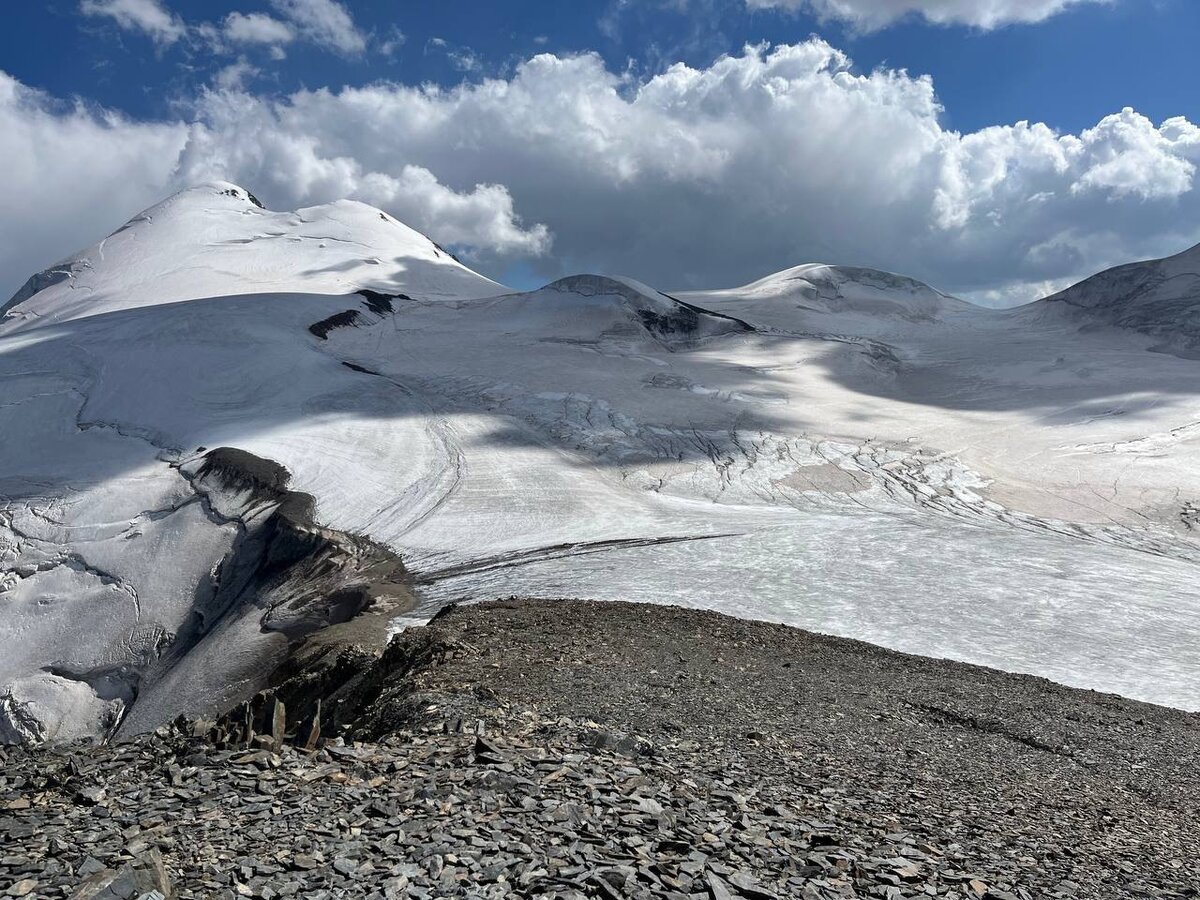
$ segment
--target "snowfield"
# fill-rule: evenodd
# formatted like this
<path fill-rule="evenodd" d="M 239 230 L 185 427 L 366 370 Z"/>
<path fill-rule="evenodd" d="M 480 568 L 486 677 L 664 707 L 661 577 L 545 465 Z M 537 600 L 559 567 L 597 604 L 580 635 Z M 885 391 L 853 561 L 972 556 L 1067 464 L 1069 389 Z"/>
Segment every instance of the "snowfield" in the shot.
<path fill-rule="evenodd" d="M 1193 324 L 1200 312 L 1200 252 L 1105 273 L 1061 295 L 1015 311 L 984 311 L 903 277 L 862 269 L 802 265 L 738 289 L 671 295 L 627 279 L 583 275 L 517 294 L 466 269 L 441 248 L 372 207 L 346 201 L 287 214 L 263 211 L 245 190 L 222 182 L 190 189 L 140 215 L 91 249 L 35 277 L 3 310 L 0 337 L 0 741 L 49 741 L 149 728 L 179 713 L 219 708 L 252 693 L 306 631 L 351 614 L 296 600 L 313 571 L 337 582 L 324 596 L 350 596 L 396 554 L 417 594 L 415 608 L 396 607 L 393 628 L 423 620 L 447 602 L 520 594 L 677 603 L 779 622 L 1200 710 L 1200 372 Z"/>

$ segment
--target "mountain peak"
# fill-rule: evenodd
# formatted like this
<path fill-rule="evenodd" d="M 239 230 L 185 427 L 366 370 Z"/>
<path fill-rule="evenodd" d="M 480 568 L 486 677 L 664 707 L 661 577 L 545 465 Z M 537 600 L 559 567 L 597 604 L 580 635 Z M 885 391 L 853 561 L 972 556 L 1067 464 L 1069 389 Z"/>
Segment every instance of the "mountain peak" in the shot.
<path fill-rule="evenodd" d="M 766 276 L 742 287 L 722 290 L 689 292 L 679 295 L 703 307 L 739 317 L 757 326 L 785 332 L 801 330 L 858 330 L 865 334 L 884 334 L 901 325 L 923 327 L 953 315 L 980 313 L 981 309 L 912 278 L 874 269 L 813 263 L 795 266 Z"/>
<path fill-rule="evenodd" d="M 95 245 L 33 276 L 0 311 L 7 331 L 31 321 L 64 321 L 130 308 L 223 296 L 257 293 L 347 294 L 364 288 L 434 299 L 475 298 L 503 293 L 506 288 L 470 270 L 432 240 L 369 204 L 346 199 L 284 213 L 268 210 L 250 191 L 229 181 L 212 181 L 189 187 L 144 210 Z"/>
<path fill-rule="evenodd" d="M 203 192 L 214 192 L 219 195 L 247 201 L 260 209 L 265 209 L 264 205 L 248 190 L 231 182 L 220 180 L 200 184 L 184 190 L 180 194 L 199 194 Z"/>

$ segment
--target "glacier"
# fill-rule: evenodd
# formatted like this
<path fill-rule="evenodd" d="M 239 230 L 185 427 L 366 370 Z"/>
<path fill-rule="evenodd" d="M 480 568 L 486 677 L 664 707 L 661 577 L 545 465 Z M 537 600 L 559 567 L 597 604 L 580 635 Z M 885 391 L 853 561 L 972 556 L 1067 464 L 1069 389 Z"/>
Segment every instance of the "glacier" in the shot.
<path fill-rule="evenodd" d="M 259 689 L 291 648 L 317 630 L 370 616 L 378 640 L 451 604 L 514 595 L 667 602 L 783 623 L 1189 709 L 1200 710 L 1200 372 L 1196 357 L 1200 251 L 1103 273 L 1060 295 L 1009 311 L 983 310 L 900 275 L 832 265 L 800 265 L 739 288 L 674 294 L 617 276 L 579 275 L 519 293 L 475 273 L 433 242 L 375 208 L 349 200 L 283 214 L 264 209 L 244 188 L 221 182 L 192 187 L 137 216 L 98 244 L 30 279 L 0 315 L 0 741 L 58 741 L 148 730 L 179 714 L 220 711 Z"/>

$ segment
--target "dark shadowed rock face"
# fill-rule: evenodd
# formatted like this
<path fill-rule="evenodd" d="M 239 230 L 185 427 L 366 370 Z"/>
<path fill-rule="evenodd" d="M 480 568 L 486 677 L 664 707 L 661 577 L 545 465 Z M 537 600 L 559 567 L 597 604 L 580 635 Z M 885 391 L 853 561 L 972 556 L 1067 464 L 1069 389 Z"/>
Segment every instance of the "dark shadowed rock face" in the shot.
<path fill-rule="evenodd" d="M 348 309 L 332 315 L 309 326 L 308 331 L 321 340 L 327 340 L 330 333 L 340 328 L 355 327 L 369 322 L 359 309 Z M 368 289 L 362 289 L 355 293 L 363 298 L 362 305 L 376 318 L 394 314 L 396 300 L 412 301 L 412 298 L 402 293 L 388 294 Z"/>
<path fill-rule="evenodd" d="M 330 316 L 309 326 L 308 331 L 321 340 L 326 340 L 332 331 L 341 328 L 357 326 L 361 320 L 361 313 L 356 310 L 346 310 Z"/>
<path fill-rule="evenodd" d="M 228 490 L 252 492 L 257 499 L 264 501 L 283 501 L 291 475 L 286 468 L 274 461 L 262 458 L 238 448 L 222 447 L 207 452 L 195 470 L 195 479 L 213 479 Z"/>
<path fill-rule="evenodd" d="M 377 316 L 395 313 L 395 304 L 396 300 L 412 302 L 412 298 L 402 293 L 385 293 L 369 289 L 361 289 L 357 293 L 364 298 L 364 302 L 367 308 Z"/>
<path fill-rule="evenodd" d="M 313 634 L 354 618 L 379 601 L 381 614 L 401 612 L 409 602 L 404 566 L 390 550 L 369 540 L 316 525 L 313 497 L 287 488 L 291 475 L 278 464 L 235 448 L 218 448 L 179 466 L 214 518 L 239 524 L 232 548 L 212 576 L 212 586 L 201 592 L 190 625 L 180 631 L 162 655 L 141 676 L 136 697 L 120 726 L 123 736 L 151 729 L 179 715 L 219 714 L 267 685 L 272 673 Z"/>

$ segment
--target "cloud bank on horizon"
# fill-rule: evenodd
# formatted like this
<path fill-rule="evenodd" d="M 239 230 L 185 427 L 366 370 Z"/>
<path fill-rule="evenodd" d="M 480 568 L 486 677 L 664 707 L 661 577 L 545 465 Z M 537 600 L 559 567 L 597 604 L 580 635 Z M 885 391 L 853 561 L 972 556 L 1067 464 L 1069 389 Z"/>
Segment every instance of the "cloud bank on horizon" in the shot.
<path fill-rule="evenodd" d="M 1016 23 L 1037 23 L 1072 7 L 1090 3 L 1106 3 L 1112 0 L 745 0 L 747 7 L 760 9 L 775 8 L 811 12 L 821 17 L 846 21 L 865 29 L 883 28 L 907 17 L 919 17 L 936 24 L 959 24 L 988 29 Z"/>
<path fill-rule="evenodd" d="M 856 264 L 903 272 L 981 302 L 1029 301 L 1108 265 L 1184 249 L 1200 240 L 1200 195 L 1195 186 L 1200 128 L 1182 116 L 1156 123 L 1127 107 L 1072 135 L 1026 121 L 963 133 L 947 129 L 932 79 L 889 68 L 859 73 L 846 53 L 815 37 L 792 44 L 750 46 L 701 68 L 678 64 L 646 77 L 612 70 L 598 54 L 541 54 L 521 61 L 507 74 L 446 87 L 388 83 L 272 95 L 252 92 L 230 71 L 181 104 L 172 120 L 146 121 L 45 95 L 0 72 L 0 155 L 10 162 L 0 221 L 19 224 L 0 246 L 0 287 L 11 292 L 33 271 L 94 240 L 166 193 L 218 177 L 245 185 L 274 208 L 294 208 L 349 196 L 379 206 L 440 242 L 457 246 L 489 275 L 521 262 L 546 279 L 585 270 L 627 274 L 667 289 L 732 286 L 804 261 Z M 221 24 L 221 39 L 279 46 L 304 38 L 340 53 L 362 52 L 371 40 L 335 0 L 270 0 L 274 15 L 232 13 Z M 893 0 L 805 0 L 834 16 L 868 11 L 985 25 L 1037 20 L 1072 5 L 1068 0 Z M 155 0 L 84 0 L 82 9 L 168 42 L 175 27 L 196 31 Z M 802 0 L 748 0 L 796 5 Z"/>

